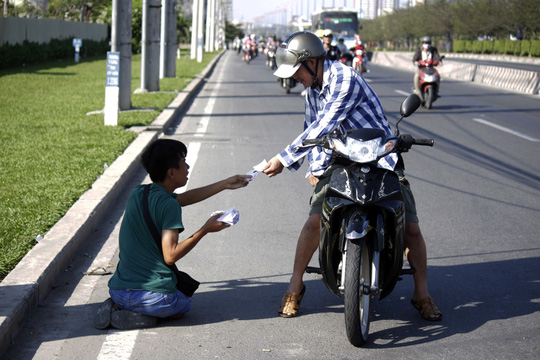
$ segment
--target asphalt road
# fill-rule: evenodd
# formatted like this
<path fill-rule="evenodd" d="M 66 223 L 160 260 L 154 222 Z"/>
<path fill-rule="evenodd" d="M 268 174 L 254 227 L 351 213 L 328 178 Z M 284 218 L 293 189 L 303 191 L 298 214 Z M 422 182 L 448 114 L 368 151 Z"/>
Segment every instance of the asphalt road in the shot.
<path fill-rule="evenodd" d="M 540 349 L 540 244 L 536 230 L 540 212 L 540 98 L 454 81 L 442 81 L 442 97 L 435 102 L 432 110 L 420 109 L 400 126 L 401 132 L 435 139 L 435 148 L 415 147 L 405 157 L 407 174 L 416 197 L 423 232 L 428 245 L 430 292 L 445 315 L 442 323 L 424 322 L 410 304 L 413 282 L 407 276 L 388 298 L 374 303 L 369 343 L 361 349 L 349 345 L 345 334 L 342 300 L 331 294 L 317 276 L 305 275 L 307 290 L 297 319 L 279 319 L 277 310 L 291 272 L 297 235 L 306 217 L 311 189 L 304 177 L 305 165 L 296 173 L 286 171 L 272 180 L 261 174 L 245 189 L 224 192 L 204 202 L 184 208 L 185 237 L 197 230 L 213 211 L 236 207 L 240 212 L 240 223 L 206 238 L 178 265 L 203 283 L 194 297 L 192 311 L 182 320 L 160 323 L 157 328 L 129 331 L 96 331 L 91 324 L 96 306 L 107 297 L 108 275 L 82 276 L 84 272 L 117 261 L 116 242 L 125 196 L 110 213 L 109 221 L 99 229 L 21 332 L 4 359 L 286 359 L 536 359 Z M 187 188 L 201 186 L 233 174 L 248 172 L 252 166 L 275 155 L 302 130 L 303 99 L 298 86 L 287 96 L 259 56 L 248 66 L 232 50 L 223 56 L 213 74 L 176 129 L 166 135 L 189 144 L 190 179 Z M 397 121 L 400 103 L 411 89 L 412 73 L 371 65 L 371 72 L 364 76 L 379 95 L 391 125 Z M 148 181 L 141 170 L 131 186 Z"/>

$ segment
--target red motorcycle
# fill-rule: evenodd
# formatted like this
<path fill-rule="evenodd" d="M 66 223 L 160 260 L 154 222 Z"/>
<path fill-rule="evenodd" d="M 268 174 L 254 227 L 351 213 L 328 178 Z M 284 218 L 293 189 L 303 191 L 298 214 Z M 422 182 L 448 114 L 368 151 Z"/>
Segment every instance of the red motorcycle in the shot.
<path fill-rule="evenodd" d="M 366 72 L 366 68 L 365 64 L 364 57 L 367 56 L 367 52 L 363 46 L 357 46 L 353 49 L 354 57 L 352 61 L 352 65 L 353 69 L 362 74 Z"/>
<path fill-rule="evenodd" d="M 254 50 L 255 46 L 254 44 L 247 42 L 243 45 L 244 56 L 243 54 L 243 59 L 249 66 L 250 61 L 254 58 L 255 52 Z"/>
<path fill-rule="evenodd" d="M 422 102 L 422 105 L 426 107 L 427 109 L 431 109 L 433 103 L 439 96 L 440 80 L 440 76 L 438 72 L 435 68 L 435 66 L 439 65 L 439 62 L 432 59 L 418 61 L 419 65 L 420 74 L 419 81 L 419 96 Z M 441 60 L 445 57 L 442 55 Z"/>

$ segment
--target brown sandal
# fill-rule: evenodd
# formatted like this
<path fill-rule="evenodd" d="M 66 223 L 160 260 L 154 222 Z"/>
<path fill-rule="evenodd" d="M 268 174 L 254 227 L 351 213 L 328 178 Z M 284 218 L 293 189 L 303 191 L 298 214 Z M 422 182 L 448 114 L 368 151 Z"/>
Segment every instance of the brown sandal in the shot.
<path fill-rule="evenodd" d="M 411 303 L 420 313 L 425 320 L 434 321 L 438 321 L 442 320 L 442 314 L 435 304 L 434 305 L 434 301 L 431 297 L 427 297 L 421 300 L 415 302 L 412 298 Z"/>
<path fill-rule="evenodd" d="M 300 304 L 303 297 L 306 289 L 305 285 L 304 285 L 299 295 L 294 295 L 290 293 L 286 293 L 283 297 L 281 303 L 280 309 L 278 310 L 278 314 L 282 317 L 287 318 L 291 318 L 296 316 L 299 310 Z"/>

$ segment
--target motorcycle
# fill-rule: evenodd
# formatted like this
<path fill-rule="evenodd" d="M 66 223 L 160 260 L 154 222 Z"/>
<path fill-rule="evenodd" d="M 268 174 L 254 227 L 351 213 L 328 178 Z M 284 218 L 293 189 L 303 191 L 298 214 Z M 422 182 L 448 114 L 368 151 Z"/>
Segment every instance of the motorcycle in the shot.
<path fill-rule="evenodd" d="M 269 45 L 266 50 L 267 60 L 266 64 L 269 67 L 273 70 L 277 69 L 276 58 L 275 56 L 277 48 L 276 45 L 272 44 L 273 45 Z"/>
<path fill-rule="evenodd" d="M 439 62 L 432 59 L 418 61 L 420 70 L 419 85 L 418 87 L 420 91 L 418 95 L 421 99 L 422 103 L 427 109 L 431 109 L 433 103 L 439 96 L 438 94 L 440 86 L 440 76 L 435 66 L 439 65 Z M 442 55 L 441 60 L 445 57 Z"/>
<path fill-rule="evenodd" d="M 319 139 L 304 140 L 302 147 L 319 146 L 331 150 L 336 164 L 344 165 L 332 173 L 327 193 L 324 199 L 319 246 L 319 268 L 308 267 L 305 272 L 321 274 L 326 287 L 334 294 L 344 298 L 344 312 L 347 336 L 352 345 L 361 346 L 367 341 L 370 322 L 370 307 L 372 298 L 378 296 L 382 300 L 392 292 L 401 275 L 414 273 L 414 269 L 403 269 L 405 212 L 398 175 L 393 171 L 377 167 L 377 163 L 383 157 L 392 153 L 400 154 L 406 152 L 414 145 L 434 146 L 433 139 L 415 139 L 409 135 L 400 135 L 398 126 L 402 119 L 411 115 L 421 104 L 419 96 L 412 94 L 401 104 L 401 118 L 396 125 L 395 135 L 386 135 L 384 131 L 379 129 L 355 129 L 345 132 L 335 131 Z"/>
<path fill-rule="evenodd" d="M 244 52 L 243 59 L 248 65 L 253 58 L 254 57 L 253 46 L 252 46 L 249 44 L 245 44 L 243 47 Z"/>
<path fill-rule="evenodd" d="M 352 66 L 353 57 L 351 53 L 349 52 L 343 52 L 341 57 L 340 62 L 341 63 L 348 66 Z M 352 51 L 352 50 L 353 49 L 349 50 Z"/>
<path fill-rule="evenodd" d="M 279 78 L 280 83 L 283 88 L 285 88 L 287 94 L 290 94 L 291 89 L 295 87 L 297 85 L 297 81 L 293 78 L 292 77 L 290 78 Z"/>
<path fill-rule="evenodd" d="M 364 60 L 364 56 L 367 56 L 365 49 L 355 48 L 354 50 L 353 48 L 354 56 L 354 57 L 352 61 L 352 65 L 353 69 L 357 71 L 358 73 L 362 74 L 366 72 L 365 62 Z"/>

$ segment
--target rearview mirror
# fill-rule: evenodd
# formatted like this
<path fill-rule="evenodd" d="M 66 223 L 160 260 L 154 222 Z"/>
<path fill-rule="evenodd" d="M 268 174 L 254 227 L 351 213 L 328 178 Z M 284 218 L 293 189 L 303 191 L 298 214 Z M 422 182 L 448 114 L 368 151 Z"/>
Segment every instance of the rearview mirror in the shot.
<path fill-rule="evenodd" d="M 402 117 L 407 117 L 411 115 L 420 107 L 421 103 L 420 97 L 415 94 L 412 94 L 406 98 L 401 104 L 400 113 Z"/>

